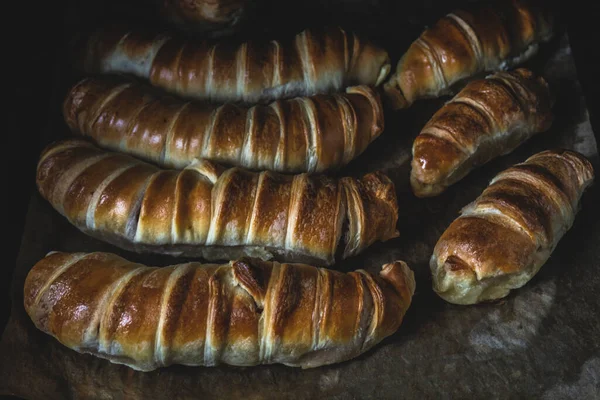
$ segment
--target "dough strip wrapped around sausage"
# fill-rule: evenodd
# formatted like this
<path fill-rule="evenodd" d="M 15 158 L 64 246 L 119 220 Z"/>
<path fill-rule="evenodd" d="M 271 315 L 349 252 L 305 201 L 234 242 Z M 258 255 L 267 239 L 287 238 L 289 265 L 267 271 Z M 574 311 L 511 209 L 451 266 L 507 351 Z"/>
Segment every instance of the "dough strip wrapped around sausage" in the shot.
<path fill-rule="evenodd" d="M 591 163 L 581 154 L 567 150 L 552 150 L 539 153 L 497 175 L 479 197 L 461 211 L 461 216 L 454 221 L 441 236 L 435 247 L 430 263 L 433 279 L 433 288 L 445 300 L 458 304 L 471 304 L 505 297 L 511 290 L 525 285 L 539 270 L 548 259 L 562 237 L 573 224 L 582 194 L 593 181 L 594 173 Z"/>
<path fill-rule="evenodd" d="M 409 306 L 415 289 L 414 274 L 403 261 L 397 261 L 384 265 L 377 276 L 362 270 L 345 273 L 299 264 L 282 264 L 251 259 L 242 259 L 222 265 L 190 263 L 158 268 L 135 264 L 111 253 L 65 253 L 53 252 L 37 263 L 28 274 L 24 290 L 24 307 L 38 329 L 53 336 L 66 346 L 81 353 L 89 353 L 138 370 L 147 371 L 174 364 L 193 366 L 211 366 L 222 364 L 241 366 L 280 363 L 290 366 L 309 368 L 348 360 L 365 352 L 398 329 Z"/>
<path fill-rule="evenodd" d="M 413 143 L 412 154 L 411 185 L 414 193 L 419 197 L 426 197 L 438 195 L 451 185 L 463 178 L 474 168 L 502 155 L 509 153 L 535 134 L 548 130 L 552 124 L 551 95 L 545 80 L 524 69 L 518 69 L 511 72 L 499 72 L 483 79 L 470 82 L 461 92 L 439 110 L 426 125 Z"/>
<path fill-rule="evenodd" d="M 347 177 L 336 180 L 322 175 L 282 175 L 268 171 L 257 173 L 237 168 L 224 169 L 208 161 L 199 161 L 182 170 L 163 170 L 127 155 L 103 151 L 83 140 L 70 140 L 52 144 L 44 151 L 38 164 L 37 183 L 40 193 L 75 226 L 87 234 L 132 251 L 203 257 L 208 260 L 232 260 L 245 255 L 265 259 L 306 262 L 315 265 L 330 265 L 338 258 L 357 254 L 377 240 L 386 240 L 397 236 L 398 208 L 394 186 L 391 180 L 380 172 L 370 173 L 359 179 Z"/>
<path fill-rule="evenodd" d="M 341 167 L 363 152 L 372 141 L 379 136 L 384 127 L 383 111 L 379 94 L 370 86 L 349 87 L 342 93 L 275 101 L 271 104 L 246 107 L 234 104 L 218 105 L 186 101 L 159 94 L 149 86 L 127 79 L 111 77 L 85 78 L 71 89 L 64 102 L 64 118 L 72 131 L 93 138 L 98 145 L 113 150 L 128 153 L 167 167 L 183 168 L 197 158 L 210 160 L 232 166 L 238 166 L 255 170 L 270 170 L 289 173 L 306 172 L 320 172 Z"/>
<path fill-rule="evenodd" d="M 388 53 L 370 42 L 340 28 L 308 29 L 289 39 L 262 41 L 258 40 L 239 43 L 230 41 L 210 42 L 154 33 L 122 26 L 116 26 L 99 30 L 89 37 L 84 47 L 84 70 L 89 73 L 125 73 L 149 80 L 152 85 L 181 96 L 222 103 L 241 101 L 247 103 L 267 102 L 279 99 L 333 92 L 337 92 L 349 86 L 364 85 L 380 85 L 391 69 Z"/>
<path fill-rule="evenodd" d="M 459 10 L 449 14 L 423 33 L 410 47 L 397 64 L 396 70 L 384 84 L 384 88 L 391 105 L 397 109 L 409 107 L 415 100 L 436 97 L 450 93 L 454 84 L 486 71 L 494 71 L 506 69 L 517 65 L 527 60 L 537 52 L 539 44 L 549 40 L 553 33 L 553 18 L 545 6 L 539 7 L 539 1 L 517 0 L 500 0 L 490 4 L 481 5 L 469 10 Z"/>

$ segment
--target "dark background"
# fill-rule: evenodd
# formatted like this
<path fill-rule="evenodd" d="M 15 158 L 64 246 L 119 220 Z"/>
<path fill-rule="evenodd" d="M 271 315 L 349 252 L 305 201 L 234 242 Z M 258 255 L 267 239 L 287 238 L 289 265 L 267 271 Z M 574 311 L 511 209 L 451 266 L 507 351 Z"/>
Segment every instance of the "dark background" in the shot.
<path fill-rule="evenodd" d="M 7 140 L 5 174 L 8 180 L 3 191 L 4 219 L 8 224 L 5 235 L 7 250 L 4 266 L 0 273 L 0 327 L 3 332 L 10 310 L 9 287 L 19 248 L 29 199 L 35 189 L 35 174 L 37 159 L 44 143 L 42 137 L 52 120 L 60 116 L 61 92 L 56 88 L 55 77 L 62 72 L 56 70 L 57 60 L 64 55 L 65 44 L 74 36 L 67 11 L 74 1 L 51 2 L 30 1 L 20 2 L 15 14 L 6 11 L 4 15 L 6 24 L 14 18 L 18 30 L 5 33 L 7 44 L 16 39 L 15 54 L 8 51 L 12 46 L 4 47 L 4 63 L 11 65 L 4 79 L 9 81 L 9 97 L 5 103 L 9 105 L 6 115 L 9 120 L 4 136 Z M 558 2 L 559 12 L 568 32 L 579 79 L 584 93 L 597 143 L 600 142 L 600 109 L 594 97 L 600 88 L 598 73 L 600 69 L 600 55 L 597 42 L 600 36 L 597 6 L 594 1 L 570 0 Z M 300 25 L 298 13 L 288 12 L 279 5 L 278 20 L 293 27 Z M 392 8 L 400 14 L 409 2 L 398 0 Z M 329 18 L 332 14 L 323 13 L 323 19 Z M 304 13 L 314 13 L 313 9 L 305 9 Z M 296 15 L 295 19 L 290 19 L 290 15 Z"/>

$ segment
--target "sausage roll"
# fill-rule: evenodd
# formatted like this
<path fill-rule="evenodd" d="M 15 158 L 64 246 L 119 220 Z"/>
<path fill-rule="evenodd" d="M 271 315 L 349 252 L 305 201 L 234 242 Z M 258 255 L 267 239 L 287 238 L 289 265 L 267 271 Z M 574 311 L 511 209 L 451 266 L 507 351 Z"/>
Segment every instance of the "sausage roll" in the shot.
<path fill-rule="evenodd" d="M 551 96 L 545 80 L 524 69 L 518 69 L 511 72 L 499 72 L 483 79 L 470 82 L 463 90 L 434 115 L 414 141 L 412 150 L 413 156 L 411 174 L 411 185 L 414 193 L 419 197 L 425 197 L 437 195 L 469 173 L 474 168 L 499 156 L 509 153 L 533 135 L 548 130 L 552 123 Z"/>
<path fill-rule="evenodd" d="M 398 329 L 409 306 L 415 289 L 414 274 L 403 261 L 397 261 L 384 265 L 377 277 L 363 270 L 345 273 L 299 264 L 282 264 L 243 258 L 223 265 L 189 263 L 160 268 L 143 266 L 109 253 L 65 253 L 53 252 L 37 263 L 28 274 L 24 290 L 25 309 L 37 328 L 51 335 L 64 345 L 81 353 L 88 353 L 137 370 L 146 371 L 174 364 L 193 366 L 212 366 L 220 364 L 243 366 L 278 363 L 296 367 L 309 368 L 348 360 L 365 352 Z"/>
<path fill-rule="evenodd" d="M 348 86 L 361 85 L 380 85 L 389 72 L 391 68 L 388 52 L 370 42 L 340 28 L 308 29 L 291 38 L 267 41 L 258 40 L 241 43 L 229 41 L 212 42 L 154 33 L 122 26 L 115 26 L 99 30 L 90 36 L 84 46 L 84 70 L 89 73 L 125 73 L 149 80 L 153 85 L 184 97 L 200 99 L 217 102 L 238 102 L 254 103 L 338 91 Z"/>
<path fill-rule="evenodd" d="M 591 163 L 581 154 L 566 150 L 552 150 L 539 153 L 497 175 L 479 197 L 461 211 L 461 215 L 444 232 L 437 243 L 430 261 L 434 289 L 443 299 L 456 304 L 471 304 L 505 297 L 511 290 L 523 286 L 536 274 L 552 253 L 561 238 L 573 224 L 582 194 L 593 181 L 594 173 Z"/>
<path fill-rule="evenodd" d="M 75 226 L 87 234 L 132 251 L 203 257 L 208 260 L 232 260 L 244 255 L 267 259 L 306 262 L 315 265 L 325 265 L 360 252 L 377 240 L 386 240 L 397 236 L 398 207 L 393 183 L 387 176 L 378 172 L 368 174 L 359 179 L 347 177 L 336 180 L 322 175 L 282 175 L 268 171 L 257 173 L 237 168 L 224 169 L 208 161 L 198 161 L 181 170 L 163 170 L 127 155 L 104 151 L 83 140 L 70 140 L 52 144 L 42 153 L 37 170 L 37 183 L 40 193 Z"/>
<path fill-rule="evenodd" d="M 258 170 L 271 170 L 288 173 L 307 172 L 320 172 L 344 165 L 363 152 L 370 143 L 379 136 L 384 127 L 383 111 L 379 94 L 369 86 L 350 87 L 343 93 L 274 101 L 270 104 L 246 107 L 230 103 L 223 105 L 188 102 L 155 93 L 150 87 L 132 80 L 110 77 L 85 78 L 71 89 L 64 102 L 64 118 L 72 131 L 92 138 L 102 147 L 131 154 L 167 167 L 183 168 L 197 158 Z"/>
<path fill-rule="evenodd" d="M 490 4 L 481 5 L 470 10 L 459 10 L 449 14 L 423 33 L 410 47 L 397 64 L 396 72 L 390 76 L 384 87 L 392 106 L 397 109 L 409 107 L 416 99 L 436 97 L 450 93 L 453 85 L 484 71 L 493 71 L 506 69 L 524 62 L 535 54 L 540 43 L 549 40 L 553 33 L 553 18 L 547 9 L 535 5 L 540 1 L 518 0 L 500 0 Z"/>

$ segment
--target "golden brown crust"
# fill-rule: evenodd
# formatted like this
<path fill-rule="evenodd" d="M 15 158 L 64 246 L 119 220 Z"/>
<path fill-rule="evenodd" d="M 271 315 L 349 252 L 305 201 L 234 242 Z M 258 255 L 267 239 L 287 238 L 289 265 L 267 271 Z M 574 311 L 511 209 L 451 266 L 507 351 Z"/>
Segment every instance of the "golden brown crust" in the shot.
<path fill-rule="evenodd" d="M 25 281 L 24 302 L 27 313 L 39 329 L 53 336 L 66 346 L 79 352 L 88 353 L 141 370 L 146 371 L 173 364 L 210 366 L 224 363 L 243 366 L 277 363 L 306 368 L 344 361 L 358 356 L 397 330 L 410 304 L 415 288 L 414 274 L 403 261 L 397 261 L 384 265 L 378 277 L 361 270 L 346 274 L 299 264 L 279 264 L 250 259 L 242 259 L 222 265 L 183 264 L 161 268 L 145 267 L 109 253 L 55 253 L 48 255 L 34 266 Z"/>
<path fill-rule="evenodd" d="M 390 224 L 390 220 L 398 220 L 398 206 L 394 186 L 387 176 L 380 172 L 375 172 L 364 176 L 359 182 L 352 178 L 342 178 L 342 183 L 344 187 L 347 208 L 358 212 L 348 212 L 348 229 L 344 257 L 356 254 L 377 241 L 380 236 L 391 238 L 397 237 L 399 234 L 394 225 Z"/>
<path fill-rule="evenodd" d="M 390 62 L 387 52 L 371 43 L 339 28 L 308 29 L 291 38 L 277 41 L 236 43 L 223 41 L 214 43 L 196 41 L 138 30 L 133 30 L 125 26 L 115 26 L 99 31 L 88 39 L 84 56 L 84 69 L 89 73 L 122 73 L 131 74 L 148 80 L 154 85 L 181 96 L 219 102 L 231 102 L 240 101 L 252 103 L 339 91 L 352 85 L 380 85 L 389 72 Z"/>
<path fill-rule="evenodd" d="M 231 259 L 232 255 L 245 254 L 284 260 L 310 260 L 317 264 L 332 264 L 338 248 L 345 248 L 344 257 L 359 253 L 375 241 L 395 238 L 398 209 L 393 183 L 382 173 L 370 173 L 360 179 L 348 178 L 337 180 L 320 175 L 309 176 L 305 174 L 290 176 L 269 172 L 256 173 L 236 168 L 224 170 L 209 162 L 197 161 L 181 171 L 162 170 L 126 155 L 106 152 L 83 140 L 70 140 L 52 144 L 44 152 L 39 161 L 37 182 L 40 193 L 61 213 L 82 231 L 127 249 L 179 255 L 200 256 L 214 260 Z"/>
<path fill-rule="evenodd" d="M 470 78 L 483 71 L 497 71 L 519 64 L 535 54 L 538 44 L 548 40 L 552 36 L 553 22 L 552 16 L 534 1 L 524 0 L 500 0 L 492 4 L 487 4 L 466 10 L 457 10 L 440 19 L 437 23 L 423 33 L 410 47 L 397 64 L 396 71 L 383 86 L 392 106 L 397 109 L 409 107 L 415 100 L 448 94 L 455 83 Z"/>
<path fill-rule="evenodd" d="M 411 186 L 416 196 L 425 197 L 438 195 L 451 185 L 463 178 L 474 168 L 511 151 L 535 134 L 548 130 L 552 124 L 551 97 L 548 86 L 544 79 L 525 69 L 518 69 L 510 72 L 498 72 L 484 79 L 472 81 L 450 101 L 437 111 L 414 141 L 412 151 L 413 155 L 411 175 Z"/>
<path fill-rule="evenodd" d="M 566 231 L 572 226 L 581 196 L 587 187 L 592 184 L 594 173 L 591 163 L 581 154 L 567 150 L 552 150 L 539 153 L 497 175 L 479 197 L 461 211 L 461 216 L 454 221 L 442 235 L 436 245 L 430 263 L 433 279 L 434 290 L 447 301 L 459 304 L 470 304 L 505 297 L 511 290 L 522 286 L 532 278 L 546 261 Z"/>
<path fill-rule="evenodd" d="M 369 86 L 350 87 L 343 93 L 315 96 L 274 102 L 267 106 L 244 107 L 232 104 L 217 105 L 188 102 L 155 93 L 150 87 L 127 79 L 112 77 L 86 78 L 72 88 L 64 101 L 63 114 L 66 122 L 73 132 L 90 137 L 102 147 L 127 153 L 168 167 L 183 168 L 198 158 L 258 170 L 266 169 L 284 172 L 320 172 L 344 165 L 363 152 L 370 143 L 379 136 L 384 127 L 383 110 L 378 92 Z"/>

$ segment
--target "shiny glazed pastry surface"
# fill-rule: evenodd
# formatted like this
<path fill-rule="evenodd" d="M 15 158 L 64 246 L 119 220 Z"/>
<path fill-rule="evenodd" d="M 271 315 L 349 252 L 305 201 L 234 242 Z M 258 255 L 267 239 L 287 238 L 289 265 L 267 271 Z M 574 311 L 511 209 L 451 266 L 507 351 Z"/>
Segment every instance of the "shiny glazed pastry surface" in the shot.
<path fill-rule="evenodd" d="M 89 353 L 138 370 L 147 371 L 174 364 L 194 366 L 211 366 L 221 364 L 244 366 L 278 363 L 306 368 L 345 361 L 365 352 L 398 329 L 410 304 L 415 287 L 413 273 L 403 261 L 397 261 L 384 265 L 377 276 L 362 270 L 345 273 L 299 264 L 282 264 L 242 258 L 222 265 L 190 263 L 158 268 L 135 264 L 111 253 L 65 253 L 53 252 L 37 263 L 28 274 L 24 290 L 24 307 L 37 328 L 55 337 L 64 345 L 81 353 Z"/>
<path fill-rule="evenodd" d="M 348 177 L 336 180 L 322 175 L 283 175 L 271 172 L 256 173 L 237 168 L 226 169 L 207 161 L 197 161 L 182 170 L 163 170 L 127 155 L 104 151 L 83 140 L 69 140 L 52 144 L 45 149 L 38 164 L 37 183 L 40 193 L 77 228 L 90 235 L 129 250 L 187 256 L 198 256 L 210 260 L 230 260 L 245 255 L 267 259 L 308 262 L 317 265 L 331 264 L 338 258 L 357 254 L 376 241 L 397 237 L 398 206 L 394 186 L 388 177 L 378 172 L 368 174 L 359 179 Z"/>
<path fill-rule="evenodd" d="M 172 93 L 186 97 L 218 102 L 242 102 L 251 103 L 340 91 L 346 87 L 360 85 L 379 85 L 389 73 L 391 66 L 387 52 L 370 42 L 340 28 L 308 29 L 288 39 L 237 43 L 223 40 L 218 42 L 189 39 L 118 26 L 113 26 L 98 31 L 90 37 L 84 47 L 84 70 L 89 73 L 125 73 L 149 80 L 154 85 Z"/>
<path fill-rule="evenodd" d="M 344 165 L 363 152 L 370 143 L 381 134 L 384 127 L 383 111 L 379 94 L 370 86 L 351 87 L 340 93 L 275 101 L 269 105 L 245 106 L 233 104 L 218 105 L 201 102 L 189 102 L 160 94 L 148 86 L 132 80 L 114 77 L 85 78 L 71 89 L 64 102 L 64 118 L 72 131 L 92 138 L 102 147 L 131 154 L 167 167 L 184 168 L 197 158 L 210 160 L 233 166 L 238 166 L 256 170 L 271 170 L 290 173 L 303 172 L 320 172 Z"/>
<path fill-rule="evenodd" d="M 551 95 L 547 84 L 544 79 L 525 69 L 519 69 L 509 72 L 498 72 L 484 79 L 472 81 L 451 100 L 435 113 L 414 141 L 412 151 L 411 185 L 414 193 L 420 197 L 436 196 L 467 175 L 471 170 L 499 156 L 509 153 L 532 136 L 549 129 L 553 119 L 551 111 Z"/>
<path fill-rule="evenodd" d="M 553 32 L 553 19 L 541 1 L 531 0 L 498 0 L 494 2 L 476 6 L 468 10 L 458 10 L 444 17 L 415 40 L 397 64 L 396 70 L 384 84 L 384 88 L 392 106 L 397 109 L 409 107 L 417 99 L 436 97 L 449 93 L 453 85 L 484 71 L 496 71 L 518 65 L 533 56 L 537 51 L 539 44 L 550 39 Z"/>
<path fill-rule="evenodd" d="M 536 154 L 524 161 L 498 174 L 476 200 L 462 209 L 461 216 L 450 225 L 437 242 L 430 262 L 434 290 L 447 301 L 458 304 L 471 304 L 505 297 L 512 290 L 523 286 L 534 276 L 548 259 L 562 237 L 573 224 L 583 192 L 594 180 L 593 166 L 582 154 L 568 150 L 548 150 Z"/>

